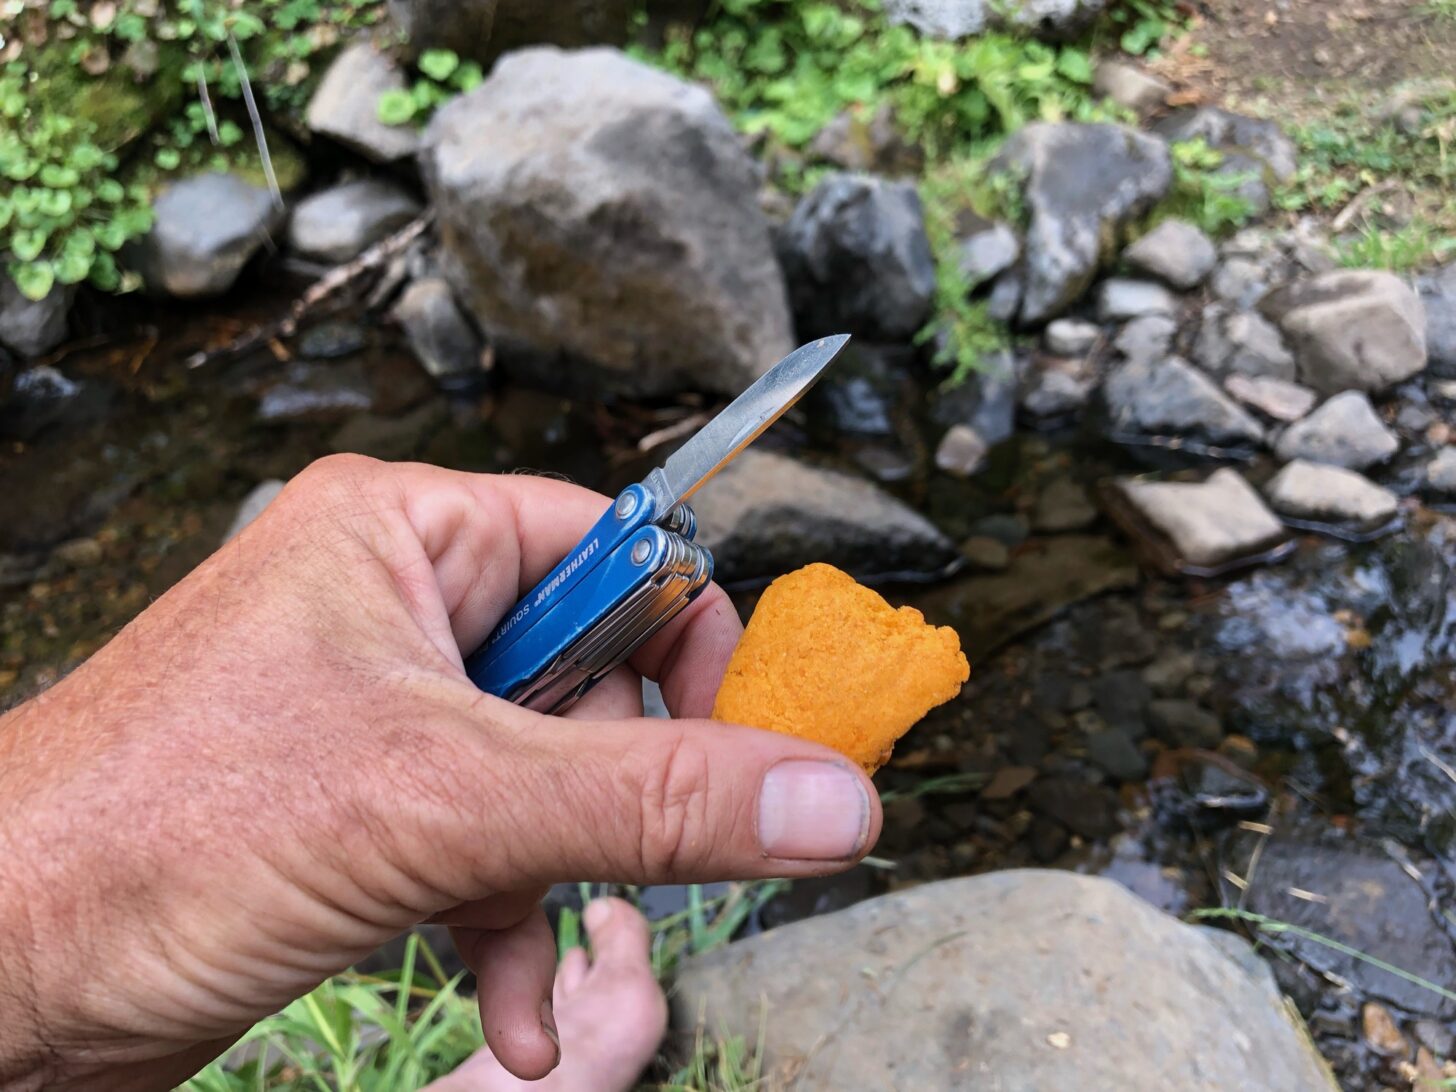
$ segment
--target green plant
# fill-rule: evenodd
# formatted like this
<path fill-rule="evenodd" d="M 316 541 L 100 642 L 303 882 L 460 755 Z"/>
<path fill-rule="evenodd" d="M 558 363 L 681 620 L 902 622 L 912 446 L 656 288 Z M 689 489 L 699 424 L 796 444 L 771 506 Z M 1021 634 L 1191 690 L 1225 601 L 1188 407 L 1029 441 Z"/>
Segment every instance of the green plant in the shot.
<path fill-rule="evenodd" d="M 426 120 L 433 111 L 456 95 L 471 90 L 482 82 L 483 74 L 479 65 L 473 62 L 462 62 L 456 54 L 447 50 L 427 50 L 418 58 L 417 67 L 421 75 L 408 90 L 389 90 L 379 97 L 378 116 L 387 125 L 402 125 Z"/>
<path fill-rule="evenodd" d="M 1123 0 L 1109 11 L 1109 21 L 1119 29 L 1118 44 L 1126 53 L 1143 56 L 1153 50 L 1169 35 L 1187 22 L 1179 14 L 1177 5 L 1169 0 Z"/>
<path fill-rule="evenodd" d="M 1419 268 L 1430 263 L 1447 260 L 1456 250 L 1456 232 L 1448 228 L 1444 230 L 1424 221 L 1414 221 L 1398 229 L 1387 231 L 1372 227 L 1364 228 L 1352 238 L 1342 238 L 1336 242 L 1337 257 L 1342 266 L 1357 268 L 1381 268 L 1400 272 Z"/>
<path fill-rule="evenodd" d="M 750 1092 L 763 1086 L 761 1052 L 748 1047 L 742 1037 L 710 1038 L 705 1035 L 703 1026 L 696 1028 L 693 1050 L 688 1060 L 674 1071 L 665 1083 L 659 1086 L 658 1092 Z M 762 1043 L 765 1012 L 761 1017 L 758 1041 Z"/>
<path fill-rule="evenodd" d="M 1241 191 L 1246 184 L 1257 179 L 1258 175 L 1251 171 L 1224 171 L 1224 154 L 1199 140 L 1177 143 L 1171 146 L 1174 179 L 1170 195 L 1156 212 L 1159 217 L 1178 216 L 1192 221 L 1208 234 L 1218 236 L 1245 225 L 1255 217 L 1255 207 Z"/>

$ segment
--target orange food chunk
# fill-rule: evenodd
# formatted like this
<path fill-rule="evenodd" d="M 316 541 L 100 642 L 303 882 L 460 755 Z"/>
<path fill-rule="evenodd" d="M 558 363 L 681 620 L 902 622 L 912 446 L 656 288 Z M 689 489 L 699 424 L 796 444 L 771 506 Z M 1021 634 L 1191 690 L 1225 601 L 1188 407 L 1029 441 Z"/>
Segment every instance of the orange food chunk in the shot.
<path fill-rule="evenodd" d="M 969 676 L 969 665 L 953 629 L 928 625 L 920 612 L 910 607 L 892 608 L 881 596 L 831 565 L 813 564 L 775 580 L 763 594 L 732 657 L 714 705 L 713 718 L 793 735 L 831 746 L 872 773 L 888 761 L 895 743 L 931 709 L 955 697 Z"/>

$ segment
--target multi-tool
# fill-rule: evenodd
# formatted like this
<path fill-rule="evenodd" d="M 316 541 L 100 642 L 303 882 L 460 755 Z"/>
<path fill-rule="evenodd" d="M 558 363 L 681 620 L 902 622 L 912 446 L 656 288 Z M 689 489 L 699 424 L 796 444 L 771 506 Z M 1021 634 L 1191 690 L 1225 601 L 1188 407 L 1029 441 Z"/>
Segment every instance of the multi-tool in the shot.
<path fill-rule="evenodd" d="M 693 542 L 697 521 L 686 500 L 798 401 L 850 340 L 840 334 L 802 346 L 768 371 L 641 482 L 628 486 L 565 558 L 501 620 L 483 646 L 465 661 L 469 677 L 480 689 L 532 709 L 553 714 L 565 711 L 679 613 L 709 584 L 714 569 L 710 552 Z"/>

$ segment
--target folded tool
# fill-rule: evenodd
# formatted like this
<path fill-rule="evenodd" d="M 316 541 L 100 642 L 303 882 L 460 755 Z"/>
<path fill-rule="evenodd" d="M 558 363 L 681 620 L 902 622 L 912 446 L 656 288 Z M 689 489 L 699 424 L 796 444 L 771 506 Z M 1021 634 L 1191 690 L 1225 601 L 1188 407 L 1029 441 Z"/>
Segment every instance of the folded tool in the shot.
<path fill-rule="evenodd" d="M 850 339 L 839 334 L 802 346 L 764 374 L 644 481 L 629 486 L 561 562 L 507 614 L 481 648 L 466 660 L 467 675 L 480 689 L 537 711 L 562 713 L 688 605 L 712 579 L 712 554 L 693 542 L 697 522 L 685 500 L 796 403 Z"/>

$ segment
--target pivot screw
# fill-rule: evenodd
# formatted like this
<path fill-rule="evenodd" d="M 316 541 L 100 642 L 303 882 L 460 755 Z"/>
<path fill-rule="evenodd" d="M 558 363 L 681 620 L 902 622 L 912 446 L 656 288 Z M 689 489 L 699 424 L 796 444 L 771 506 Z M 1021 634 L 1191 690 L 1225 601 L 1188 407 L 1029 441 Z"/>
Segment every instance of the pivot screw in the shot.
<path fill-rule="evenodd" d="M 624 493 L 618 498 L 615 509 L 616 514 L 619 519 L 625 519 L 631 516 L 636 510 L 638 506 L 638 500 L 635 493 L 629 491 Z"/>
<path fill-rule="evenodd" d="M 651 543 L 646 539 L 641 539 L 634 546 L 630 556 L 633 563 L 639 565 L 644 564 L 648 559 L 651 552 Z"/>

